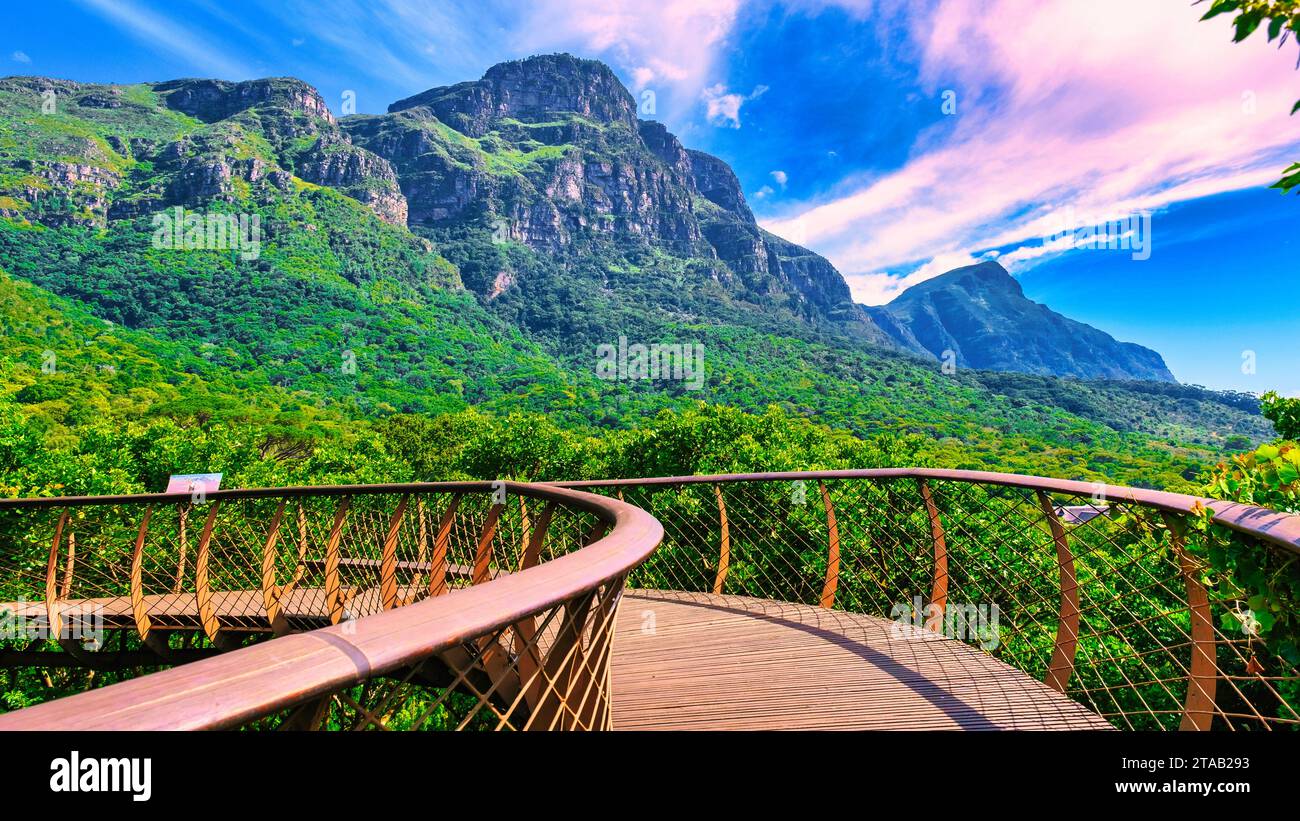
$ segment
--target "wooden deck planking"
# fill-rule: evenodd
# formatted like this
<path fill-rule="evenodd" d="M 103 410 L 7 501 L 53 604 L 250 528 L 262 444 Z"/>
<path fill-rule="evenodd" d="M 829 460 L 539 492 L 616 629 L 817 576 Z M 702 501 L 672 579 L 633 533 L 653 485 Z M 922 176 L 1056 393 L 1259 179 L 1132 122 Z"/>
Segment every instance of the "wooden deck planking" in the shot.
<path fill-rule="evenodd" d="M 614 726 L 622 730 L 845 729 L 1112 729 L 1105 720 L 1023 673 L 968 645 L 942 638 L 921 639 L 892 636 L 893 623 L 885 619 L 812 606 L 735 596 L 665 591 L 628 590 L 620 608 L 615 633 L 612 675 Z M 212 604 L 222 623 L 235 629 L 260 629 L 265 617 L 260 590 L 215 591 Z M 198 627 L 196 597 L 191 593 L 145 596 L 146 605 L 158 628 Z M 303 587 L 284 598 L 285 614 L 300 628 L 325 624 L 323 590 Z M 129 599 L 119 597 L 65 603 L 102 607 L 106 628 L 133 627 Z M 378 608 L 377 590 L 366 588 L 352 606 L 364 614 Z M 38 622 L 46 617 L 43 602 L 7 605 Z M 401 596 L 418 592 L 402 585 Z"/>
<path fill-rule="evenodd" d="M 263 594 L 260 590 L 213 591 L 211 601 L 214 613 L 224 626 L 255 631 L 270 631 Z M 143 600 L 147 613 L 157 629 L 201 629 L 197 595 L 191 592 L 145 595 Z M 126 596 L 60 601 L 62 611 L 101 618 L 104 629 L 134 629 L 135 624 L 131 600 Z M 281 604 L 283 614 L 299 629 L 328 626 L 330 622 L 323 588 L 299 588 L 283 597 Z M 345 585 L 340 589 L 345 593 L 356 592 L 345 607 L 357 617 L 381 612 L 379 588 L 352 588 Z M 45 601 L 0 603 L 0 612 L 10 612 L 36 626 L 45 625 L 48 620 Z M 426 588 L 403 585 L 398 588 L 399 598 L 423 593 Z"/>
<path fill-rule="evenodd" d="M 892 636 L 892 621 L 809 606 L 732 596 L 629 590 L 622 603 L 615 637 L 612 676 L 614 726 L 621 730 L 822 729 L 1112 729 L 1105 720 L 1021 672 L 972 647 L 945 638 L 921 639 Z"/>

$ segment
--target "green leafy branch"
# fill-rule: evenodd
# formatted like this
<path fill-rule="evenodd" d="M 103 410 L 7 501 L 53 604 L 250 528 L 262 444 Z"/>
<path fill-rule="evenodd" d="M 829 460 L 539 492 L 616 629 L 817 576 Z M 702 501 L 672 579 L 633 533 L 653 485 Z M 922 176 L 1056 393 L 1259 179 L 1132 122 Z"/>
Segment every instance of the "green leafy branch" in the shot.
<path fill-rule="evenodd" d="M 1285 398 L 1273 391 L 1269 391 L 1261 396 L 1261 414 L 1273 423 L 1279 437 L 1285 440 L 1300 441 L 1300 398 Z"/>
<path fill-rule="evenodd" d="M 1213 511 L 1204 508 L 1189 524 L 1198 537 L 1188 540 L 1218 574 L 1219 596 L 1224 599 L 1239 599 L 1247 605 L 1251 631 L 1267 642 L 1272 650 L 1293 664 L 1300 663 L 1300 556 L 1262 547 L 1259 543 L 1213 522 Z M 1300 512 L 1300 447 L 1295 442 L 1282 441 L 1261 445 L 1255 451 L 1233 457 L 1231 464 L 1220 464 L 1209 473 L 1206 491 L 1209 496 L 1286 512 Z M 1230 613 L 1225 615 L 1223 629 L 1240 628 L 1246 623 L 1235 624 Z"/>

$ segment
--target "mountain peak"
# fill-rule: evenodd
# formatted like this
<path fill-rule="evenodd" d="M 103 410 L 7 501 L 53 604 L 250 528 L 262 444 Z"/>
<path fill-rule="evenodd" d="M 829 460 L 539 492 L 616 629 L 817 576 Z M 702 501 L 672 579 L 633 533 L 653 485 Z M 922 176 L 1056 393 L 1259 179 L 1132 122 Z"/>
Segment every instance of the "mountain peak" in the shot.
<path fill-rule="evenodd" d="M 996 260 L 989 259 L 974 264 L 953 269 L 910 288 L 895 298 L 895 302 L 906 299 L 911 300 L 916 299 L 918 295 L 941 290 L 960 289 L 972 295 L 999 293 L 1015 298 L 1023 298 L 1023 290 L 1019 282 Z"/>
<path fill-rule="evenodd" d="M 956 357 L 956 365 L 973 368 L 1101 379 L 1132 379 L 1175 382 L 1159 353 L 1136 344 L 1120 342 L 1099 329 L 1071 319 L 1025 297 L 1020 283 L 996 260 L 987 260 L 955 269 L 907 289 L 886 306 L 868 310 L 874 320 L 903 347 L 936 358 Z"/>
<path fill-rule="evenodd" d="M 637 131 L 636 105 L 633 97 L 610 68 L 600 61 L 581 58 L 568 54 L 549 54 L 501 63 L 490 67 L 480 80 L 431 89 L 393 103 L 387 109 L 391 113 L 422 107 L 429 108 L 438 119 L 471 136 L 481 136 L 491 122 L 505 118 L 535 123 L 550 120 L 557 114 L 575 114 L 602 124 L 621 123 Z"/>
<path fill-rule="evenodd" d="M 598 60 L 580 57 L 567 53 L 555 53 L 527 57 L 495 64 L 484 73 L 483 79 L 495 82 L 506 81 L 515 76 L 549 76 L 553 78 L 567 78 L 571 81 L 590 84 L 614 82 L 621 84 L 614 72 L 608 65 Z"/>

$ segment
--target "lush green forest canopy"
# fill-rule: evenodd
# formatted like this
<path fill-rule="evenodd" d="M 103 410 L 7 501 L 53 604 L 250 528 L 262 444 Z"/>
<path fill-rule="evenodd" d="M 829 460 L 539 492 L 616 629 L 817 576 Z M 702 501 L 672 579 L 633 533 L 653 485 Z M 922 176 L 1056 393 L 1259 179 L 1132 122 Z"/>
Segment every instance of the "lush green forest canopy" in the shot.
<path fill-rule="evenodd" d="M 80 245 L 52 230 L 9 247 L 8 266 L 35 281 L 58 275 L 73 279 L 71 265 L 89 262 L 83 301 L 59 298 L 14 275 L 0 278 L 6 334 L 3 400 L 25 427 L 72 453 L 86 448 L 96 426 L 116 431 L 159 425 L 204 439 L 242 429 L 244 438 L 302 442 L 285 461 L 302 462 L 294 473 L 297 482 L 326 481 L 305 466 L 308 453 L 392 429 L 398 420 L 447 418 L 453 427 L 472 410 L 478 436 L 509 438 L 509 419 L 530 435 L 553 429 L 552 447 L 591 449 L 591 443 L 651 431 L 664 420 L 720 413 L 859 444 L 862 454 L 899 449 L 940 465 L 1020 471 L 1148 485 L 1183 486 L 1233 444 L 1246 449 L 1259 435 L 1240 398 L 1172 385 L 1090 383 L 1024 375 L 932 372 L 901 355 L 841 350 L 813 341 L 715 325 L 690 328 L 691 338 L 705 337 L 709 377 L 704 391 L 602 382 L 583 369 L 582 356 L 547 355 L 547 348 L 511 332 L 466 294 L 434 292 L 399 307 L 341 287 L 340 311 L 367 328 L 364 312 L 390 309 L 373 339 L 338 340 L 346 321 L 316 324 L 305 334 L 301 294 L 266 295 L 289 286 L 269 279 L 259 289 L 252 277 L 220 287 L 167 293 L 168 307 L 131 326 L 138 293 L 166 277 L 197 275 L 180 266 L 126 275 L 90 231 L 65 229 Z M 437 475 L 415 470 L 416 461 L 375 479 L 528 476 L 536 469 L 532 461 L 459 463 L 435 457 L 422 464 L 443 468 Z M 130 474 L 132 489 L 153 490 L 170 471 L 223 470 L 233 484 L 253 481 L 214 452 L 203 462 L 196 452 L 191 462 L 142 466 Z M 562 462 L 575 472 L 546 471 L 550 479 L 605 476 L 630 475 L 631 467 L 593 457 L 591 463 Z M 750 451 L 751 462 L 727 460 L 737 470 L 758 470 L 766 464 L 762 451 Z M 245 287 L 261 307 L 231 320 Z M 0 243 L 35 229 L 0 225 Z M 712 460 L 674 463 L 683 473 L 709 469 Z M 356 373 L 345 372 L 345 349 L 356 354 Z M 804 467 L 827 466 L 810 447 Z M 90 283 L 114 283 L 100 297 Z M 466 315 L 481 317 L 481 326 L 467 328 Z M 50 236 L 78 250 L 45 244 Z M 871 462 L 837 462 L 834 466 L 872 466 Z M 86 305 L 113 305 L 93 315 Z M 358 452 L 357 476 L 368 475 Z"/>

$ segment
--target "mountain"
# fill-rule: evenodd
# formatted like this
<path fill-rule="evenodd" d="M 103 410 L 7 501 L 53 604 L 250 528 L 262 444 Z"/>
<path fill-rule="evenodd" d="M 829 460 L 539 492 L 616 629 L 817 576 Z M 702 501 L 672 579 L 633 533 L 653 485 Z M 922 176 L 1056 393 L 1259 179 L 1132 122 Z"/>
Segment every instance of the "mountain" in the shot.
<path fill-rule="evenodd" d="M 364 206 L 383 222 L 407 228 L 421 239 L 438 276 L 470 290 L 497 315 L 571 356 L 624 335 L 652 335 L 663 322 L 744 324 L 765 331 L 899 348 L 932 359 L 951 349 L 962 367 L 1099 378 L 1173 379 L 1156 354 L 1121 343 L 1026 300 L 1001 268 L 950 274 L 916 287 L 882 310 L 855 305 L 844 278 L 825 258 L 759 228 L 733 171 L 719 158 L 684 147 L 661 123 L 639 119 L 635 100 L 605 64 L 568 55 L 546 55 L 492 66 L 480 80 L 435 88 L 391 104 L 387 115 L 334 118 L 315 88 L 290 77 L 234 83 L 196 78 L 133 86 L 87 85 L 41 78 L 0 80 L 0 99 L 23 100 L 33 117 L 13 128 L 18 150 L 0 148 L 13 173 L 0 177 L 0 215 L 52 225 L 104 226 L 180 206 L 269 204 L 311 191 L 331 191 Z M 580 316 L 554 321 L 576 294 L 588 302 Z M 46 117 L 35 110 L 49 95 L 56 110 Z"/>
<path fill-rule="evenodd" d="M 348 117 L 339 123 L 354 144 L 389 161 L 408 204 L 408 225 L 436 242 L 461 270 L 466 286 L 489 301 L 505 297 L 499 308 L 537 334 L 552 331 L 516 305 L 520 297 L 545 302 L 574 293 L 610 293 L 608 310 L 615 313 L 659 308 L 678 319 L 740 321 L 785 331 L 807 325 L 860 342 L 899 347 L 932 359 L 952 349 L 960 366 L 1092 378 L 1173 380 L 1155 352 L 1115 342 L 1103 333 L 1025 300 L 1016 283 L 997 266 L 963 275 L 957 272 L 909 292 L 884 311 L 856 305 L 841 274 L 823 257 L 759 228 L 732 169 L 720 158 L 686 148 L 660 123 L 638 119 L 635 100 L 605 64 L 568 55 L 547 55 L 492 66 L 480 80 L 435 88 L 393 103 L 387 115 Z M 567 326 L 560 342 L 583 346 L 609 336 L 609 329 Z M 483 250 L 490 244 L 516 243 L 535 254 L 515 260 Z M 610 268 L 633 268 L 638 286 L 611 288 Z M 603 270 L 592 270 L 590 260 L 603 260 Z"/>
<path fill-rule="evenodd" d="M 1026 298 L 1020 285 L 996 260 L 959 268 L 910 287 L 886 306 L 867 309 L 875 322 L 903 348 L 935 359 L 951 359 L 958 367 L 1075 377 L 1086 379 L 1129 379 L 1174 382 L 1174 378 L 1157 352 L 1133 343 L 1119 342 L 1105 332 L 1066 317 Z"/>
<path fill-rule="evenodd" d="M 738 180 L 725 161 L 685 147 L 661 123 L 638 119 L 635 99 L 605 64 L 568 55 L 545 55 L 493 66 L 480 80 L 432 89 L 392 104 L 387 115 L 347 117 L 340 123 L 353 142 L 391 162 L 409 207 L 409 227 L 449 248 L 447 256 L 459 265 L 467 287 L 491 301 L 514 287 L 546 301 L 561 292 L 610 292 L 610 268 L 634 270 L 639 281 L 632 294 L 615 289 L 612 301 L 637 313 L 658 308 L 683 321 L 750 321 L 772 327 L 823 324 L 873 343 L 891 344 L 865 311 L 853 303 L 843 278 L 823 257 L 760 230 L 745 200 Z M 528 253 L 513 261 L 487 247 L 516 244 Z M 602 260 L 604 271 L 591 269 L 592 259 Z"/>
<path fill-rule="evenodd" d="M 456 268 L 427 241 L 405 228 L 405 204 L 388 161 L 350 143 L 313 88 L 295 79 L 244 81 L 181 80 L 149 85 L 105 86 L 39 78 L 0 78 L 0 268 L 61 297 L 77 301 L 102 320 L 187 346 L 205 361 L 250 383 L 265 382 L 367 412 L 446 411 L 527 394 L 523 407 L 572 407 L 577 401 L 573 377 L 517 330 L 486 310 L 463 288 Z M 200 230 L 193 245 L 159 244 L 155 223 L 178 207 L 210 226 L 212 216 L 256 216 L 260 226 L 256 254 L 207 246 L 208 232 Z"/>
<path fill-rule="evenodd" d="M 733 171 L 720 159 L 685 147 L 659 123 L 640 119 L 632 97 L 604 65 L 563 54 L 496 65 L 479 80 L 430 90 L 394 104 L 387 114 L 333 118 L 316 90 L 292 77 L 235 82 L 194 78 L 136 85 L 103 85 L 35 77 L 0 78 L 0 274 L 21 287 L 6 312 L 21 317 L 37 304 L 47 318 L 0 352 L 0 401 L 67 439 L 91 418 L 127 419 L 160 414 L 198 425 L 211 418 L 270 418 L 287 430 L 303 419 L 336 419 L 355 431 L 398 414 L 539 413 L 582 432 L 636 426 L 649 416 L 709 404 L 806 417 L 858 436 L 916 439 L 937 463 L 1165 483 L 1186 479 L 1235 439 L 1263 440 L 1269 429 L 1246 398 L 1175 385 L 1075 381 L 965 369 L 950 375 L 891 338 L 904 320 L 854 304 L 842 277 L 825 258 L 758 228 Z M 593 346 L 626 340 L 632 343 L 688 343 L 706 350 L 703 382 L 598 379 Z M 255 248 L 212 245 L 212 225 L 228 218 L 260 226 Z M 160 242 L 158 226 L 178 208 L 207 222 L 208 232 Z M 43 371 L 45 349 L 55 353 L 63 380 Z"/>

